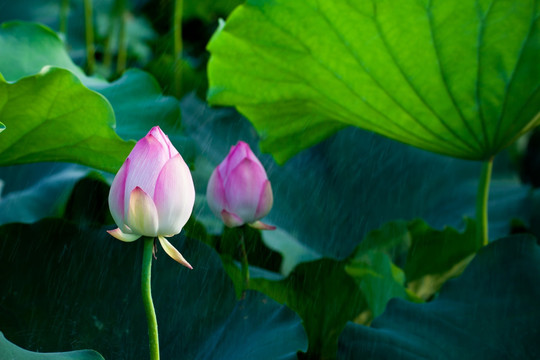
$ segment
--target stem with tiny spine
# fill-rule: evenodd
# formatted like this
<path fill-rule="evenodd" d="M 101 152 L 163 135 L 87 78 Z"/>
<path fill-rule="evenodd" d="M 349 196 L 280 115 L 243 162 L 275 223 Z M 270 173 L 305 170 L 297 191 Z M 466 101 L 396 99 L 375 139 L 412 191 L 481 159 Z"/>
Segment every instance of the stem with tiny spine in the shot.
<path fill-rule="evenodd" d="M 147 319 L 149 340 L 150 356 L 150 360 L 159 360 L 160 357 L 159 352 L 159 346 L 158 327 L 157 320 L 152 298 L 151 289 L 151 271 L 154 243 L 154 239 L 149 237 L 143 237 L 144 244 L 143 259 L 142 263 L 141 284 L 142 296 Z"/>
<path fill-rule="evenodd" d="M 245 243 L 245 225 L 240 227 L 240 237 L 241 259 L 241 270 L 243 281 L 243 288 L 242 297 L 244 297 L 246 291 L 249 287 L 249 281 L 250 277 L 249 270 L 249 266 L 246 248 Z"/>
<path fill-rule="evenodd" d="M 95 63 L 94 33 L 93 20 L 92 0 L 84 0 L 85 31 L 86 47 L 87 65 L 87 69 L 88 75 L 92 75 L 94 71 Z"/>

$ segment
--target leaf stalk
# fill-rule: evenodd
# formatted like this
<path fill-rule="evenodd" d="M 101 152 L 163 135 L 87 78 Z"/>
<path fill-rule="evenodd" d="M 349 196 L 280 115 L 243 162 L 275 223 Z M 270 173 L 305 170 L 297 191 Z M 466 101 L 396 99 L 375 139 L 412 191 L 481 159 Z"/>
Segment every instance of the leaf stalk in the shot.
<path fill-rule="evenodd" d="M 488 227 L 488 203 L 490 182 L 492 173 L 493 157 L 483 163 L 482 170 L 478 187 L 476 205 L 477 233 L 477 238 L 479 242 L 483 246 L 487 245 L 489 240 Z"/>
<path fill-rule="evenodd" d="M 173 29 L 174 33 L 174 55 L 174 94 L 177 98 L 181 98 L 182 86 L 182 53 L 183 49 L 182 34 L 183 3 L 183 0 L 175 0 L 174 5 Z"/>

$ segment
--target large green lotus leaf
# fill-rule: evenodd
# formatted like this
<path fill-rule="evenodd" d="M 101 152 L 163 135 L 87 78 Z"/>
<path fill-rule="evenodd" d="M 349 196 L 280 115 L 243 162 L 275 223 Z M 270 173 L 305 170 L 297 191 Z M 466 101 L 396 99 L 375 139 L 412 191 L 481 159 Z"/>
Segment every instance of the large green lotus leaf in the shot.
<path fill-rule="evenodd" d="M 424 304 L 414 304 L 398 299 L 391 300 L 384 314 L 374 320 L 371 327 L 367 327 L 349 323 L 340 337 L 339 359 L 375 358 L 380 359 L 408 359 L 431 358 L 439 356 L 450 359 L 499 359 L 506 358 L 535 359 L 539 357 L 538 336 L 540 332 L 540 309 L 538 305 L 540 289 L 537 285 L 540 281 L 540 248 L 534 238 L 522 235 L 500 239 L 481 249 L 460 277 L 446 283 L 436 299 Z"/>
<path fill-rule="evenodd" d="M 3 280 L 3 292 L 0 302 L 0 327 L 8 339 L 25 348 L 52 351 L 92 348 L 97 350 L 107 359 L 139 359 L 148 355 L 148 343 L 146 321 L 140 291 L 140 269 L 142 257 L 142 241 L 123 243 L 109 236 L 102 227 L 82 226 L 60 219 L 46 219 L 31 225 L 11 224 L 0 227 L 0 270 Z M 178 235 L 169 239 L 185 256 L 195 268 L 191 272 L 168 257 L 159 246 L 152 270 L 152 287 L 160 333 L 161 354 L 163 359 L 177 359 L 180 355 L 184 359 L 295 359 L 297 351 L 307 349 L 307 340 L 299 318 L 294 312 L 270 299 L 266 295 L 249 291 L 243 300 L 238 301 L 231 282 L 224 271 L 217 253 L 201 242 Z"/>
<path fill-rule="evenodd" d="M 102 356 L 96 352 L 91 350 L 83 350 L 61 353 L 44 353 L 27 351 L 13 344 L 6 339 L 0 331 L 0 358 L 8 360 L 10 359 L 17 360 L 104 360 Z"/>
<path fill-rule="evenodd" d="M 2 49 L 2 55 L 0 58 L 0 72 L 7 81 L 15 81 L 27 76 L 39 73 L 43 67 L 47 65 L 62 68 L 68 70 L 81 79 L 85 79 L 85 81 L 92 81 L 92 79 L 87 77 L 81 69 L 73 63 L 66 51 L 65 46 L 55 33 L 50 29 L 37 23 L 19 22 L 8 22 L 0 24 L 0 49 Z"/>
<path fill-rule="evenodd" d="M 257 138 L 252 126 L 232 109 L 210 109 L 192 95 L 182 100 L 183 120 L 186 131 L 198 144 L 198 155 L 193 173 L 197 196 L 197 203 L 194 211 L 199 221 L 203 222 L 209 231 L 218 234 L 224 225 L 209 210 L 204 197 L 209 176 L 215 166 L 224 159 L 231 147 L 239 140 L 247 141 L 265 166 L 274 191 L 274 206 L 263 220 L 278 227 L 280 233 L 263 232 L 263 239 L 273 249 L 282 253 L 287 261 L 283 273 L 288 273 L 297 262 L 313 260 L 322 257 L 345 259 L 369 232 L 397 219 L 410 220 L 421 217 L 434 229 L 442 230 L 446 225 L 462 232 L 465 228 L 464 215 L 474 219 L 477 187 L 480 170 L 480 163 L 446 157 L 420 150 L 385 138 L 376 134 L 351 127 L 295 157 L 282 166 L 278 166 L 272 158 L 258 151 Z M 522 185 L 512 172 L 500 169 L 504 167 L 499 161 L 504 160 L 501 156 L 496 158 L 490 191 L 489 214 L 490 235 L 493 239 L 509 234 L 511 218 L 519 218 L 527 222 L 530 215 L 530 187 Z"/>
<path fill-rule="evenodd" d="M 10 165 L 34 162 L 51 161 L 73 162 L 116 173 L 134 144 L 121 140 L 113 129 L 115 121 L 113 111 L 106 99 L 82 85 L 78 78 L 68 71 L 60 68 L 46 68 L 39 74 L 24 78 L 14 83 L 8 83 L 0 79 L 0 118 L 6 126 L 6 130 L 2 135 L 2 141 L 0 145 L 1 165 Z"/>
<path fill-rule="evenodd" d="M 137 140 L 145 136 L 151 127 L 158 125 L 168 134 L 171 140 L 188 162 L 193 162 L 193 147 L 188 139 L 182 135 L 180 128 L 180 111 L 178 102 L 175 98 L 162 95 L 162 91 L 154 78 L 149 74 L 140 70 L 129 70 L 119 79 L 111 83 L 101 79 L 87 76 L 72 61 L 68 55 L 64 44 L 54 32 L 40 24 L 21 22 L 10 22 L 2 25 L 0 29 L 0 44 L 10 56 L 25 58 L 22 62 L 11 62 L 4 58 L 0 59 L 0 71 L 7 81 L 16 81 L 23 77 L 36 74 L 45 66 L 53 66 L 67 69 L 77 76 L 85 86 L 102 94 L 109 102 L 113 109 L 116 122 L 111 123 L 119 136 L 125 140 Z"/>
<path fill-rule="evenodd" d="M 447 0 L 423 1 L 410 0 L 326 1 L 248 0 L 246 4 L 237 8 L 217 31 L 208 46 L 211 56 L 208 68 L 210 86 L 207 99 L 213 104 L 233 105 L 253 123 L 263 139 L 262 147 L 282 163 L 298 152 L 317 143 L 347 125 L 357 126 L 423 149 L 459 158 L 485 160 L 496 154 L 539 121 L 540 101 L 540 26 L 538 1 Z"/>

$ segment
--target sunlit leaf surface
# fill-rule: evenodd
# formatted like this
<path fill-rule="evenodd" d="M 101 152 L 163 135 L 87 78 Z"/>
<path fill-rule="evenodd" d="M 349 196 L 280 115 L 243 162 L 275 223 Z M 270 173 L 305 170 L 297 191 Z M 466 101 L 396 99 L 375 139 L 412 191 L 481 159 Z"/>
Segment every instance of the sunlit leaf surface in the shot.
<path fill-rule="evenodd" d="M 82 85 L 77 77 L 66 70 L 58 68 L 46 68 L 39 74 L 21 79 L 13 84 L 0 80 L 0 117 L 6 126 L 0 145 L 0 165 L 7 165 L 46 161 L 55 161 L 74 162 L 113 172 L 118 170 L 134 144 L 121 140 L 113 129 L 115 122 L 113 110 L 105 98 Z"/>
<path fill-rule="evenodd" d="M 263 140 L 262 147 L 282 163 L 298 152 L 317 143 L 347 125 L 354 125 L 427 150 L 460 158 L 481 160 L 490 158 L 539 121 L 540 101 L 540 20 L 540 7 L 537 0 L 517 1 L 481 1 L 463 0 L 442 1 L 388 0 L 384 1 L 251 0 L 236 9 L 218 30 L 208 46 L 211 55 L 208 70 L 210 84 L 208 99 L 212 104 L 233 105 L 253 122 Z"/>

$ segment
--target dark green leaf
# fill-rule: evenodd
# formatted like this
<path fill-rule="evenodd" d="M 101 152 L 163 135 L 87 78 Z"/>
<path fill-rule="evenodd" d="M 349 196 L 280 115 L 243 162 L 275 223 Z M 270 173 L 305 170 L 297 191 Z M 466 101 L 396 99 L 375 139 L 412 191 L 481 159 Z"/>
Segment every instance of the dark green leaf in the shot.
<path fill-rule="evenodd" d="M 93 171 L 87 173 L 85 177 L 78 179 L 74 186 L 69 199 L 65 205 L 65 209 L 63 215 L 64 218 L 78 224 L 81 227 L 95 225 L 111 224 L 115 222 L 110 214 L 108 198 L 110 188 L 107 182 L 100 173 Z"/>
<path fill-rule="evenodd" d="M 343 262 L 327 259 L 323 259 L 298 265 L 286 278 L 282 278 L 278 275 L 267 272 L 252 272 L 249 284 L 250 289 L 261 291 L 280 303 L 285 304 L 299 314 L 306 330 L 309 342 L 308 356 L 324 359 L 330 359 L 335 358 L 337 349 L 337 339 L 347 321 L 355 318 L 365 307 L 365 301 L 361 293 L 351 277 L 345 271 Z M 226 270 L 237 285 L 242 283 L 242 277 L 239 267 L 228 257 L 223 258 Z"/>
<path fill-rule="evenodd" d="M 212 104 L 233 105 L 252 121 L 263 139 L 262 147 L 282 163 L 298 152 L 318 142 L 348 125 L 357 126 L 423 149 L 460 158 L 482 160 L 490 158 L 540 121 L 540 80 L 539 56 L 540 38 L 539 4 L 537 0 L 521 1 L 434 1 L 398 0 L 353 2 L 344 0 L 326 1 L 248 0 L 246 4 L 238 7 L 218 30 L 208 45 L 211 55 L 208 70 L 210 84 L 208 98 Z"/>
<path fill-rule="evenodd" d="M 81 227 L 59 219 L 48 219 L 31 225 L 11 224 L 0 227 L 0 273 L 4 275 L 3 294 L 0 300 L 0 307 L 10 310 L 0 312 L 2 330 L 10 340 L 26 348 L 47 351 L 69 350 L 79 348 L 94 348 L 108 359 L 139 359 L 148 355 L 148 345 L 146 321 L 140 293 L 140 274 L 142 242 L 122 243 L 106 233 L 104 228 Z M 195 268 L 191 272 L 172 260 L 158 247 L 157 260 L 152 268 L 154 301 L 160 332 L 161 356 L 165 359 L 176 359 L 180 353 L 183 359 L 296 359 L 296 351 L 307 349 L 307 340 L 299 318 L 295 313 L 262 294 L 249 292 L 244 300 L 237 301 L 233 287 L 214 251 L 199 241 L 176 236 L 170 239 Z"/>
<path fill-rule="evenodd" d="M 455 265 L 469 256 L 475 253 L 482 247 L 478 240 L 476 233 L 476 227 L 474 221 L 466 219 L 467 226 L 465 231 L 461 233 L 452 228 L 447 227 L 441 231 L 430 228 L 423 220 L 416 220 L 409 223 L 408 230 L 412 241 L 408 252 L 406 264 L 404 268 L 407 278 L 409 282 L 420 278 L 425 275 L 442 274 L 448 271 Z"/>
<path fill-rule="evenodd" d="M 375 320 L 370 328 L 349 323 L 340 337 L 339 355 L 341 359 L 375 358 L 380 359 L 415 359 L 441 356 L 451 359 L 500 359 L 504 358 L 535 359 L 539 357 L 538 336 L 540 332 L 540 311 L 538 304 L 540 289 L 537 285 L 540 281 L 540 248 L 535 239 L 529 236 L 515 236 L 498 240 L 481 249 L 461 276 L 446 283 L 435 300 L 424 304 L 415 304 L 398 299 L 391 300 L 384 314 Z"/>
<path fill-rule="evenodd" d="M 307 347 L 307 340 L 303 329 L 296 317 L 286 306 L 279 307 L 275 302 L 262 293 L 252 291 L 248 291 L 244 299 L 238 302 L 225 321 L 210 335 L 208 339 L 200 349 L 197 359 L 211 360 L 234 359 L 244 360 L 261 359 L 271 360 L 276 359 L 283 359 L 296 360 L 298 351 L 305 351 Z"/>

